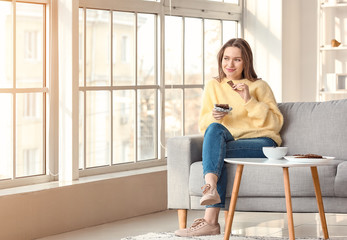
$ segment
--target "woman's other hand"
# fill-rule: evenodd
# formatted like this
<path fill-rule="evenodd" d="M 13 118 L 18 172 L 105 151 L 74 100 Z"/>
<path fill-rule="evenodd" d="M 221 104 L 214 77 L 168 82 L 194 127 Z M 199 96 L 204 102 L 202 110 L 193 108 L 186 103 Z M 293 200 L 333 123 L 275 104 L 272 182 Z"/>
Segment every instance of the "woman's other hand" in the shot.
<path fill-rule="evenodd" d="M 248 85 L 244 83 L 237 83 L 239 84 L 234 84 L 232 88 L 237 92 L 238 92 L 240 96 L 244 99 L 245 103 L 247 103 L 251 98 L 249 91 Z"/>
<path fill-rule="evenodd" d="M 217 120 L 219 120 L 223 119 L 224 116 L 228 114 L 229 113 L 225 112 L 218 111 L 214 109 L 213 108 L 212 113 L 213 117 Z"/>

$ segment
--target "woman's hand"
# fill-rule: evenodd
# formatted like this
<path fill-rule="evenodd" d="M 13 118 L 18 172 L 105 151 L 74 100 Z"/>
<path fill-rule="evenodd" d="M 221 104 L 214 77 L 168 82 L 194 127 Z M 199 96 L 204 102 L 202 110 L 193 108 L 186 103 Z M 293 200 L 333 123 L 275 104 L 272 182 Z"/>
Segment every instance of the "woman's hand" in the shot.
<path fill-rule="evenodd" d="M 223 119 L 224 116 L 228 114 L 229 113 L 225 112 L 218 111 L 214 109 L 213 108 L 212 113 L 213 117 L 217 120 L 219 120 Z"/>
<path fill-rule="evenodd" d="M 247 103 L 251 98 L 249 91 L 248 85 L 244 83 L 237 83 L 239 84 L 234 84 L 232 88 L 237 92 L 238 92 L 240 96 L 244 99 L 245 103 Z"/>

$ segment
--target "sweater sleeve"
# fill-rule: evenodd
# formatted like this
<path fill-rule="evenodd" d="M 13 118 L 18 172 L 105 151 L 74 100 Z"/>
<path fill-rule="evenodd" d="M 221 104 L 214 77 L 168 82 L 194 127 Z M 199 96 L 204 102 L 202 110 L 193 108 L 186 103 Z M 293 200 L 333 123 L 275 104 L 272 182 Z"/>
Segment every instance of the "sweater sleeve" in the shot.
<path fill-rule="evenodd" d="M 283 125 L 283 116 L 280 111 L 277 105 L 275 98 L 271 89 L 266 82 L 262 81 L 263 85 L 262 83 L 255 91 L 255 96 L 252 96 L 250 100 L 246 104 L 245 102 L 245 107 L 248 112 L 248 116 L 252 119 L 253 124 L 257 127 L 262 128 L 267 128 L 272 130 L 278 133 Z"/>
<path fill-rule="evenodd" d="M 207 128 L 211 123 L 216 122 L 221 123 L 221 120 L 217 120 L 213 117 L 212 112 L 212 111 L 214 107 L 214 103 L 216 98 L 215 94 L 215 90 L 213 85 L 211 81 L 206 84 L 203 92 L 202 101 L 199 119 L 199 129 L 201 133 L 204 133 Z"/>

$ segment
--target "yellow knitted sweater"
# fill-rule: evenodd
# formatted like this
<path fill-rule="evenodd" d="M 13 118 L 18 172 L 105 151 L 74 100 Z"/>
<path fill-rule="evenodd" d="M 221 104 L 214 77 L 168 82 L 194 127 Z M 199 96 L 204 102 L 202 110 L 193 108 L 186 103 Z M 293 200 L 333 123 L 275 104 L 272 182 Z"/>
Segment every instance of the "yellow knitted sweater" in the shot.
<path fill-rule="evenodd" d="M 262 80 L 257 80 L 253 82 L 247 79 L 233 80 L 234 84 L 240 83 L 244 83 L 248 85 L 251 98 L 246 104 L 241 96 L 228 85 L 227 80 L 229 79 L 225 78 L 220 82 L 214 79 L 209 81 L 205 86 L 202 101 L 202 105 L 199 120 L 199 128 L 202 133 L 204 133 L 208 126 L 214 122 L 220 123 L 226 127 L 236 140 L 242 138 L 247 138 L 268 137 L 272 139 L 280 146 L 282 140 L 279 133 L 283 124 L 283 117 L 278 107 L 272 91 L 268 84 Z M 214 104 L 228 104 L 233 108 L 230 113 L 221 120 L 216 120 L 212 115 L 212 109 L 214 108 Z"/>

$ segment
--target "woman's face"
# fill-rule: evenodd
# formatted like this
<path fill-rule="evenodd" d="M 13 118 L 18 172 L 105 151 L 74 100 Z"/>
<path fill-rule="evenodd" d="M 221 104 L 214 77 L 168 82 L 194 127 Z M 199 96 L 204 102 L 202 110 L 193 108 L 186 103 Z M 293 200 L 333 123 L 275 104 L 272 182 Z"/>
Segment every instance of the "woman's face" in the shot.
<path fill-rule="evenodd" d="M 238 80 L 242 78 L 242 74 L 244 65 L 243 60 L 241 56 L 241 51 L 239 48 L 235 47 L 227 47 L 224 52 L 223 56 L 222 63 L 223 72 L 225 73 L 227 78 L 231 80 Z"/>

